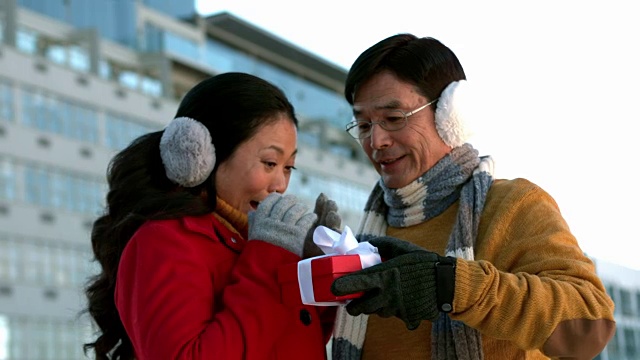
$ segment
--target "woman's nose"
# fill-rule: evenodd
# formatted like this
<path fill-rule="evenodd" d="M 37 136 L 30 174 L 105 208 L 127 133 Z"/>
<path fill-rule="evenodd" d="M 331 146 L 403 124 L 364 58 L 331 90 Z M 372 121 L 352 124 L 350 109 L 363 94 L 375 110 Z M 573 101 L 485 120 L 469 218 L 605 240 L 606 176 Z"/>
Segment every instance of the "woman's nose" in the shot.
<path fill-rule="evenodd" d="M 274 175 L 274 177 L 271 182 L 269 190 L 269 192 L 274 192 L 283 193 L 286 191 L 287 185 L 287 178 L 285 174 L 277 174 L 279 175 Z"/>

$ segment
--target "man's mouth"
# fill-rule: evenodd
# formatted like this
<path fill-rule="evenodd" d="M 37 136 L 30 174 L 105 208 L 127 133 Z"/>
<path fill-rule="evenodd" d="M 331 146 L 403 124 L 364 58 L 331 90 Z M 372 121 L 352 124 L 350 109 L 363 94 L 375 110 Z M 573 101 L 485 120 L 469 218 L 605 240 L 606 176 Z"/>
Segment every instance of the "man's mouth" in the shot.
<path fill-rule="evenodd" d="M 378 161 L 379 164 L 383 166 L 391 165 L 392 164 L 401 159 L 403 156 L 400 157 L 390 158 L 383 159 Z"/>
<path fill-rule="evenodd" d="M 256 207 L 258 207 L 260 203 L 257 201 L 250 201 L 250 205 L 254 210 L 258 208 Z"/>

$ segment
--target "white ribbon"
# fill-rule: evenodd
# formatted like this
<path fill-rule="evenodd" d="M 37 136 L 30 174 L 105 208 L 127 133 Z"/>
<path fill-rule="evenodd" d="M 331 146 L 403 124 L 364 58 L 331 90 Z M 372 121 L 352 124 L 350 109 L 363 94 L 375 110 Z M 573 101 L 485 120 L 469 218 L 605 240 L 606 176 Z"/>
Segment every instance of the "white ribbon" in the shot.
<path fill-rule="evenodd" d="M 313 242 L 326 254 L 319 256 L 310 258 L 298 262 L 298 280 L 302 302 L 303 304 L 325 306 L 344 304 L 346 301 L 316 302 L 314 294 L 311 267 L 311 262 L 319 258 L 340 255 L 359 255 L 360 261 L 363 269 L 382 262 L 376 247 L 367 242 L 358 243 L 350 228 L 346 226 L 341 234 L 323 226 L 319 226 L 314 230 L 313 237 Z"/>

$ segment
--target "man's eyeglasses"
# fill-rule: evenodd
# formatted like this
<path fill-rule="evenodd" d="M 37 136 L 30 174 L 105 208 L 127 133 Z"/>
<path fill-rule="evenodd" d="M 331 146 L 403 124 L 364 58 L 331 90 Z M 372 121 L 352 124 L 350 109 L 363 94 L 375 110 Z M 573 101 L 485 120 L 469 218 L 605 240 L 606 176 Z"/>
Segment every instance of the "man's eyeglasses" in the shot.
<path fill-rule="evenodd" d="M 424 109 L 438 100 L 438 97 L 430 102 L 410 112 L 405 112 L 398 109 L 384 110 L 381 115 L 382 120 L 378 121 L 354 120 L 346 125 L 346 131 L 355 139 L 364 139 L 369 137 L 372 133 L 373 125 L 377 124 L 386 131 L 397 131 L 407 126 L 408 121 L 408 117 L 413 115 Z"/>

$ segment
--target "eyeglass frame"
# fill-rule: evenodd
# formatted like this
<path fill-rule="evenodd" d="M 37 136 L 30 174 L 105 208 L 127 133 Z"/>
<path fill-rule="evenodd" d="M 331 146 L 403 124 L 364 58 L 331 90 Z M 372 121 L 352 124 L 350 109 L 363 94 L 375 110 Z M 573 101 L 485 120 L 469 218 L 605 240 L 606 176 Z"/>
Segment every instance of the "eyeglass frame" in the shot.
<path fill-rule="evenodd" d="M 404 121 L 403 126 L 396 129 L 387 129 L 385 126 L 386 120 L 374 121 L 354 120 L 345 125 L 345 131 L 353 138 L 357 140 L 363 140 L 370 137 L 373 132 L 373 126 L 377 124 L 383 129 L 387 131 L 398 131 L 403 129 L 407 126 L 409 117 L 417 113 L 431 105 L 436 102 L 440 98 L 437 98 L 421 106 L 414 110 L 406 112 L 400 109 L 395 109 L 398 111 L 404 116 Z M 363 137 L 356 137 L 349 131 L 356 127 L 357 127 L 359 123 L 366 123 L 370 123 L 371 127 L 368 135 Z"/>

